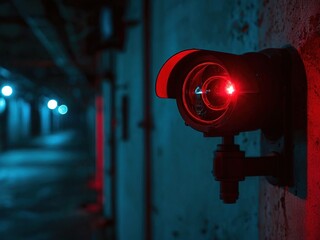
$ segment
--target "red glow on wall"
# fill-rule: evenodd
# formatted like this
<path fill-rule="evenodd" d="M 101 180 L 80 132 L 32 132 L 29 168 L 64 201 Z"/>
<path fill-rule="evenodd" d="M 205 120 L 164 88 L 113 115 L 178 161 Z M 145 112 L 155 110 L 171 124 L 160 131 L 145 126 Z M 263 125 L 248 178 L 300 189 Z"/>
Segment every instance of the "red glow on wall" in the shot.
<path fill-rule="evenodd" d="M 100 95 L 96 97 L 96 169 L 95 184 L 98 191 L 99 196 L 98 197 L 98 202 L 102 203 L 102 199 L 103 179 L 103 174 L 104 164 L 103 166 L 104 158 L 104 122 L 103 113 L 104 115 L 103 108 L 103 97 Z"/>
<path fill-rule="evenodd" d="M 307 159 L 308 159 L 307 166 L 307 181 L 308 185 L 307 190 L 306 213 L 306 239 L 320 239 L 320 166 L 319 162 L 320 148 L 319 149 L 320 119 L 319 115 L 320 109 L 320 104 L 319 106 L 320 98 L 318 92 L 320 88 L 319 79 L 319 70 L 320 48 L 315 46 L 320 46 L 320 37 L 315 37 L 310 39 L 305 44 L 301 51 L 301 53 L 304 58 L 304 62 L 309 86 L 308 97 L 308 140 L 307 150 L 308 154 Z"/>

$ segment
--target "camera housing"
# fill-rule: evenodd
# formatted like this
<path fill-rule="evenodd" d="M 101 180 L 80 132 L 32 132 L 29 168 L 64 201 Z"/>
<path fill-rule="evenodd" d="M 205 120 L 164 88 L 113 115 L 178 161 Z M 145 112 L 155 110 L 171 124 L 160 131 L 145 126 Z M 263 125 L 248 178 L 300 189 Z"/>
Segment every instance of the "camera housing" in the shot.
<path fill-rule="evenodd" d="M 186 124 L 198 131 L 203 132 L 205 136 L 216 136 L 235 135 L 241 132 L 262 129 L 268 137 L 274 139 L 280 136 L 283 128 L 281 122 L 284 97 L 286 72 L 282 63 L 287 55 L 285 49 L 267 49 L 257 53 L 248 53 L 240 55 L 204 50 L 191 49 L 180 52 L 169 59 L 162 67 L 157 77 L 156 90 L 157 96 L 161 98 L 172 98 L 176 99 L 179 111 Z"/>

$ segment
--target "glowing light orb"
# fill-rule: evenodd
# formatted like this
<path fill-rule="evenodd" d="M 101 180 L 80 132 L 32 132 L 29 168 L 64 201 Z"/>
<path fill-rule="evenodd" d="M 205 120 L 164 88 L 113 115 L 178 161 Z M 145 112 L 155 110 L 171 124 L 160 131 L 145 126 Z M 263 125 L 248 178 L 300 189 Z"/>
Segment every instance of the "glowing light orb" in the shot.
<path fill-rule="evenodd" d="M 226 90 L 227 94 L 232 95 L 235 91 L 235 90 L 234 86 L 230 83 L 226 88 Z"/>
<path fill-rule="evenodd" d="M 47 106 L 48 108 L 52 110 L 56 109 L 58 104 L 56 100 L 52 99 L 48 101 Z"/>
<path fill-rule="evenodd" d="M 7 85 L 5 86 L 3 86 L 1 90 L 2 95 L 7 97 L 12 95 L 13 91 L 12 87 L 11 87 Z"/>
<path fill-rule="evenodd" d="M 59 114 L 64 115 L 68 112 L 68 107 L 66 105 L 62 105 L 58 107 L 58 110 Z"/>

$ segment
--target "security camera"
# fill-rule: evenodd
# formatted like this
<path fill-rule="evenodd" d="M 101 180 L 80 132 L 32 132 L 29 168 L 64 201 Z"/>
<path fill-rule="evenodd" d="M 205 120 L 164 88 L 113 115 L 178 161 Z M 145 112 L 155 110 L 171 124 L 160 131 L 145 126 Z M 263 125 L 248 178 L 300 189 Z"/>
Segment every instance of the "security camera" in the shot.
<path fill-rule="evenodd" d="M 292 81 L 294 77 L 294 65 L 299 71 L 304 73 L 304 67 L 297 51 L 292 46 L 282 48 L 276 49 L 266 49 L 259 52 L 252 52 L 239 55 L 214 51 L 191 49 L 180 52 L 171 57 L 162 67 L 158 75 L 156 83 L 156 93 L 159 98 L 175 98 L 180 113 L 186 124 L 196 130 L 201 132 L 207 137 L 224 137 L 224 143 L 219 145 L 215 155 L 216 161 L 214 170 L 216 179 L 221 181 L 221 197 L 225 202 L 232 203 L 237 199 L 237 183 L 249 175 L 267 175 L 277 179 L 276 184 L 281 185 L 292 185 L 292 165 L 287 157 L 290 153 L 280 150 L 270 158 L 261 158 L 256 161 L 245 157 L 233 140 L 233 136 L 245 131 L 261 129 L 265 137 L 271 141 L 275 141 L 283 137 L 290 140 L 292 121 L 292 115 L 297 114 L 292 105 L 294 91 L 292 85 L 296 88 L 299 86 L 305 89 L 305 80 L 297 84 Z M 245 167 L 249 162 L 255 166 L 251 169 L 259 169 L 248 173 Z M 235 166 L 239 169 L 240 173 L 231 171 Z M 286 146 L 282 149 L 290 149 L 290 146 Z M 300 112 L 296 117 L 302 116 Z M 300 75 L 305 78 L 304 74 Z"/>

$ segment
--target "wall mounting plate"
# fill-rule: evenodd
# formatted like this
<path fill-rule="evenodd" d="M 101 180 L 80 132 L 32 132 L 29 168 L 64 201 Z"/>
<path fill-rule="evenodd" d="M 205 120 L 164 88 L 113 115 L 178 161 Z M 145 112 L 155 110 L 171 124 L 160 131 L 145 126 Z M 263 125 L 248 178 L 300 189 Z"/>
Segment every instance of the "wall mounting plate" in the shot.
<path fill-rule="evenodd" d="M 279 167 L 280 171 L 280 178 L 266 177 L 271 184 L 281 186 L 289 186 L 289 191 L 300 198 L 305 199 L 307 195 L 307 81 L 303 63 L 297 50 L 290 46 L 286 46 L 283 48 L 287 51 L 286 62 L 287 62 L 285 71 L 289 74 L 286 78 L 286 97 L 283 109 L 283 134 L 278 140 L 270 140 L 262 133 L 261 146 L 262 155 L 267 155 L 273 152 L 277 152 L 283 155 L 284 160 Z"/>

